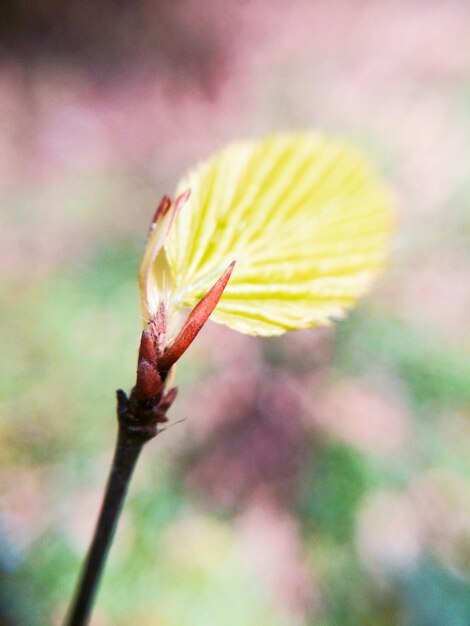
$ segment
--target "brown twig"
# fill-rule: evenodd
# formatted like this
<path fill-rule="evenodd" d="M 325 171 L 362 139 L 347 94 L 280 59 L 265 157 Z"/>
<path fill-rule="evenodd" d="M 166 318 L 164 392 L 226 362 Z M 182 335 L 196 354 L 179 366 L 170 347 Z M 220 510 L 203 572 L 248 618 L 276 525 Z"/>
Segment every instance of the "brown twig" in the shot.
<path fill-rule="evenodd" d="M 156 316 L 149 321 L 148 328 L 142 332 L 138 358 L 136 384 L 128 397 L 122 389 L 117 391 L 118 434 L 115 452 L 101 509 L 94 535 L 86 560 L 75 598 L 65 623 L 66 626 L 84 626 L 88 623 L 99 583 L 131 478 L 144 444 L 163 430 L 159 425 L 168 422 L 167 413 L 177 396 L 177 387 L 170 387 L 171 371 L 175 363 L 194 340 L 216 306 L 230 278 L 234 265 L 234 260 L 222 275 L 191 312 L 174 342 L 167 346 L 162 344 L 166 338 L 166 311 L 163 305 L 157 309 Z M 150 230 L 155 228 L 159 219 L 165 216 L 171 205 L 169 197 L 164 197 L 157 210 Z M 188 190 L 176 199 L 175 204 L 179 206 L 188 200 L 189 194 Z"/>
<path fill-rule="evenodd" d="M 157 435 L 159 431 L 158 424 L 167 420 L 161 415 L 155 420 L 155 407 L 151 408 L 149 401 L 136 398 L 136 387 L 129 398 L 121 389 L 117 393 L 118 434 L 114 456 L 100 513 L 94 535 L 77 589 L 75 598 L 65 623 L 68 626 L 85 626 L 88 622 L 98 586 L 132 475 L 140 454 L 145 443 Z M 159 410 L 164 414 L 168 400 Z M 153 411 L 153 419 L 148 418 Z M 156 406 L 160 402 L 154 402 Z"/>

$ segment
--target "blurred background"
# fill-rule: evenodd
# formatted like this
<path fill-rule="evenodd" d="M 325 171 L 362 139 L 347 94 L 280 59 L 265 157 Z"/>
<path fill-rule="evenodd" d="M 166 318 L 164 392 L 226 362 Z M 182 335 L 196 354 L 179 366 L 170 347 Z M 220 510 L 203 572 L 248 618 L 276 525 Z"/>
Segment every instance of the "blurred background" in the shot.
<path fill-rule="evenodd" d="M 120 1 L 3 0 L 0 10 L 0 263 L 1 267 L 0 390 L 0 625 L 43 626 L 62 622 L 99 507 L 115 437 L 115 388 L 133 385 L 140 328 L 136 270 L 155 203 L 191 164 L 232 140 L 284 129 L 317 128 L 344 136 L 369 154 L 398 197 L 400 225 L 391 266 L 362 305 L 334 329 L 292 333 L 277 339 L 254 339 L 209 323 L 179 367 L 180 397 L 170 413 L 174 421 L 186 419 L 148 445 L 136 474 L 93 615 L 93 626 L 389 626 L 470 626 L 470 3 L 463 0 L 290 0 L 148 0 Z"/>

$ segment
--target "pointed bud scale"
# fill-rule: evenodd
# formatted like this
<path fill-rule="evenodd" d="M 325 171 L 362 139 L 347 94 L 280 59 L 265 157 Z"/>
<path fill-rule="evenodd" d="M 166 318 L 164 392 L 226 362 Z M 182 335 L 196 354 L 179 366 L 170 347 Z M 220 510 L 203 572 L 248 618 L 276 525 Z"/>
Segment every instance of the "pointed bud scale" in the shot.
<path fill-rule="evenodd" d="M 137 370 L 137 377 L 136 386 L 142 397 L 148 398 L 161 394 L 163 385 L 157 367 L 157 358 L 153 335 L 148 329 L 142 332 L 139 352 Z"/>
<path fill-rule="evenodd" d="M 177 196 L 175 200 L 176 212 L 178 212 L 181 208 L 188 200 L 191 194 L 191 189 L 188 188 L 182 193 L 178 196 Z"/>
<path fill-rule="evenodd" d="M 158 221 L 166 215 L 171 206 L 171 197 L 167 194 L 162 198 L 155 211 L 154 216 L 148 230 L 148 236 L 154 230 Z"/>
<path fill-rule="evenodd" d="M 167 333 L 167 312 L 165 302 L 161 301 L 159 304 L 155 315 L 149 323 L 149 327 L 153 336 L 156 353 L 156 360 L 158 361 L 163 354 L 166 343 Z"/>
<path fill-rule="evenodd" d="M 144 330 L 142 333 L 139 351 L 138 361 L 146 360 L 151 363 L 156 363 L 157 358 L 154 340 L 152 333 L 148 330 Z"/>
<path fill-rule="evenodd" d="M 167 349 L 163 355 L 159 360 L 158 367 L 160 372 L 167 372 L 172 366 L 182 355 L 193 341 L 213 311 L 219 301 L 231 275 L 235 264 L 234 260 L 213 286 L 194 308 L 189 315 L 179 334 L 171 345 Z"/>
<path fill-rule="evenodd" d="M 169 409 L 175 400 L 177 396 L 178 391 L 178 387 L 173 387 L 166 393 L 161 401 L 158 406 L 159 410 L 164 413 Z"/>
<path fill-rule="evenodd" d="M 168 422 L 169 420 L 168 416 L 157 408 L 155 408 L 153 412 L 153 418 L 156 424 L 164 424 Z"/>
<path fill-rule="evenodd" d="M 169 196 L 164 196 L 159 206 L 158 206 L 151 225 L 147 242 L 139 270 L 139 285 L 141 296 L 141 300 L 142 316 L 146 322 L 150 321 L 156 314 L 155 306 L 158 306 L 159 296 L 159 286 L 152 272 L 152 266 L 167 238 L 171 230 L 177 215 L 184 203 L 186 203 L 190 195 L 190 189 L 188 189 L 178 196 L 173 204 L 169 200 Z"/>
<path fill-rule="evenodd" d="M 158 395 L 161 393 L 163 385 L 158 371 L 156 368 L 155 364 L 149 362 L 144 360 L 138 362 L 137 371 L 136 387 L 140 394 L 144 398 L 150 398 Z"/>

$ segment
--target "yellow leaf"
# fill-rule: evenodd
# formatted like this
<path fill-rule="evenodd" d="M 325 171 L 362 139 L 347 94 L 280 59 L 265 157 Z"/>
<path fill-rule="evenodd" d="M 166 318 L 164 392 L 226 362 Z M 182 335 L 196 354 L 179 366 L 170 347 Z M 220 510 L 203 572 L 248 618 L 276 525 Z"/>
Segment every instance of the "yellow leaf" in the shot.
<path fill-rule="evenodd" d="M 148 319 L 154 314 L 155 302 L 162 298 L 169 309 L 169 317 L 185 307 L 193 307 L 205 294 L 234 258 L 236 263 L 232 276 L 211 319 L 248 334 L 277 335 L 289 330 L 328 324 L 345 313 L 367 289 L 386 260 L 392 221 L 390 195 L 378 179 L 367 159 L 341 142 L 316 133 L 293 133 L 232 144 L 199 165 L 179 182 L 177 195 L 191 188 L 191 196 L 179 212 L 162 248 L 146 253 L 147 269 L 141 266 L 141 277 L 145 275 L 146 289 L 141 285 L 144 311 Z"/>

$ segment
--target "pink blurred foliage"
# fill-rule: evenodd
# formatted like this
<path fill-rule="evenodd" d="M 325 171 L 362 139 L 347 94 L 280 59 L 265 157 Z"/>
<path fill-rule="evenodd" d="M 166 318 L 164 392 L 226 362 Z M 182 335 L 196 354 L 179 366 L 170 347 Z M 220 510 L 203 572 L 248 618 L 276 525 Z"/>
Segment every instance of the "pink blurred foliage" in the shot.
<path fill-rule="evenodd" d="M 4 158 L 4 179 L 14 183 L 16 176 L 24 180 L 26 163 L 30 172 L 41 180 L 54 180 L 72 170 L 123 167 L 149 168 L 156 162 L 164 164 L 167 151 L 186 152 L 187 142 L 200 141 L 208 134 L 202 120 L 210 116 L 212 124 L 220 109 L 220 102 L 214 105 L 236 58 L 233 49 L 239 32 L 236 5 L 229 2 L 218 9 L 210 4 L 185 0 L 179 3 L 163 2 L 137 2 L 132 20 L 127 12 L 100 2 L 82 8 L 76 1 L 63 6 L 62 14 L 33 2 L 29 17 L 34 25 L 34 14 L 44 13 L 50 27 L 48 40 L 36 42 L 39 50 L 33 64 L 28 54 L 7 54 L 1 66 L 0 99 L 5 127 L 2 137 L 6 154 L 16 155 L 16 160 Z M 65 50 L 57 43 L 60 27 L 70 30 L 76 39 L 78 49 Z M 98 31 L 96 20 L 105 20 L 105 32 Z M 126 38 L 135 45 L 127 50 Z M 100 45 L 87 48 L 90 40 Z M 26 19 L 22 30 L 29 30 Z"/>
<path fill-rule="evenodd" d="M 411 500 L 406 493 L 376 491 L 367 499 L 363 503 L 358 515 L 357 526 L 357 547 L 362 562 L 376 574 L 384 575 L 411 567 L 417 562 L 424 550 L 424 540 L 419 518 Z"/>
<path fill-rule="evenodd" d="M 69 159 L 80 162 L 112 164 L 116 159 L 146 167 L 170 150 L 189 160 L 193 150 L 201 154 L 224 139 L 250 125 L 262 123 L 257 94 L 282 95 L 269 80 L 283 80 L 283 66 L 289 67 L 293 90 L 288 96 L 304 95 L 287 109 L 287 125 L 300 116 L 309 125 L 317 118 L 347 120 L 355 126 L 381 119 L 393 133 L 386 138 L 406 143 L 409 133 L 395 134 L 396 125 L 407 124 L 407 117 L 412 116 L 412 141 L 437 141 L 436 130 L 444 126 L 443 140 L 453 125 L 440 84 L 463 74 L 470 64 L 467 42 L 469 7 L 464 3 L 452 1 L 453 11 L 439 3 L 420 2 L 420 11 L 407 3 L 309 2 L 298 0 L 287 5 L 279 3 L 269 12 L 264 0 L 241 4 L 231 0 L 220 6 L 186 0 L 182 3 L 161 3 L 163 14 L 152 1 L 145 4 L 136 23 L 127 23 L 127 36 L 153 46 L 155 51 L 139 61 L 139 48 L 125 52 L 132 71 L 119 70 L 123 54 L 105 67 L 108 80 L 95 81 L 98 70 L 91 64 L 68 64 L 68 57 L 45 58 L 26 68 L 14 59 L 2 66 L 2 107 L 13 99 L 12 113 L 31 140 L 43 136 L 44 151 L 23 156 L 47 171 L 50 154 L 52 171 L 55 159 L 65 166 Z M 12 117 L 6 120 L 7 134 L 12 134 Z M 430 45 L 441 31 L 440 46 Z M 117 40 L 109 33 L 109 48 Z M 37 119 L 37 124 L 28 129 L 28 122 Z M 419 93 L 411 93 L 418 82 Z M 134 32 L 140 23 L 146 28 Z M 210 134 L 204 121 L 210 120 Z M 94 61 L 101 61 L 98 50 Z"/>
<path fill-rule="evenodd" d="M 340 382 L 323 391 L 315 400 L 313 408 L 314 424 L 331 437 L 351 445 L 364 452 L 381 456 L 397 455 L 410 441 L 412 433 L 410 418 L 398 394 L 389 392 L 385 393 L 369 387 L 360 381 L 352 379 Z"/>
<path fill-rule="evenodd" d="M 357 531 L 357 545 L 363 563 L 376 573 L 385 574 L 415 565 L 424 553 L 432 554 L 451 568 L 459 568 L 464 572 L 468 571 L 470 552 L 468 548 L 470 537 L 468 487 L 468 481 L 460 474 L 447 469 L 433 469 L 417 474 L 404 491 L 376 491 L 363 502 L 358 516 Z"/>
<path fill-rule="evenodd" d="M 470 266 L 465 259 L 463 254 L 455 250 L 437 251 L 437 252 L 417 261 L 414 271 L 399 285 L 395 283 L 393 287 L 392 297 L 396 307 L 402 313 L 403 317 L 418 324 L 422 324 L 435 329 L 440 336 L 451 342 L 457 343 L 464 337 L 469 335 L 470 327 Z"/>
<path fill-rule="evenodd" d="M 300 526 L 295 518 L 276 504 L 262 488 L 255 494 L 245 510 L 235 519 L 235 527 L 239 534 L 239 540 L 251 570 L 251 574 L 262 587 L 262 591 L 277 608 L 280 614 L 288 623 L 309 624 L 316 614 L 318 598 L 314 573 L 305 556 Z"/>
<path fill-rule="evenodd" d="M 70 549 L 79 557 L 85 553 L 89 545 L 90 537 L 94 528 L 102 500 L 102 484 L 98 486 L 88 487 L 80 490 L 75 490 L 73 499 L 68 499 L 65 503 L 57 503 L 56 515 L 60 522 L 60 530 Z M 131 516 L 124 514 L 120 521 L 119 534 L 120 538 L 113 552 L 113 563 L 122 562 L 132 554 L 133 544 L 135 536 Z M 101 477 L 106 474 L 103 470 Z"/>
<path fill-rule="evenodd" d="M 36 468 L 19 465 L 11 465 L 7 468 L 3 468 L 0 480 L 0 499 L 2 503 L 2 510 L 0 516 L 0 523 L 2 530 L 6 537 L 16 549 L 22 552 L 27 550 L 32 543 L 38 538 L 50 522 L 51 516 L 47 492 L 47 471 L 43 468 Z"/>
<path fill-rule="evenodd" d="M 320 384 L 321 375 L 318 366 L 331 350 L 331 332 L 294 332 L 292 342 L 284 338 L 272 340 L 273 353 L 263 353 L 263 343 L 213 324 L 203 330 L 203 339 L 190 357 L 213 368 L 210 375 L 204 375 L 178 406 L 179 413 L 191 415 L 187 425 L 190 432 L 180 450 L 187 492 L 202 505 L 235 515 L 235 528 L 253 578 L 262 582 L 262 592 L 289 623 L 308 624 L 317 609 L 317 594 L 314 573 L 303 552 L 301 529 L 294 512 L 305 465 L 315 436 L 307 408 L 311 406 L 311 394 Z"/>
<path fill-rule="evenodd" d="M 308 447 L 302 422 L 302 408 L 297 392 L 288 375 L 274 369 L 249 379 L 245 378 L 242 371 L 213 378 L 191 397 L 191 418 L 196 430 L 202 429 L 207 434 L 204 438 L 196 436 L 190 440 L 199 445 L 189 453 L 187 481 L 188 489 L 220 509 L 234 510 L 244 506 L 254 492 L 261 488 L 271 491 L 273 499 L 288 503 L 294 494 L 293 489 L 299 477 Z"/>
<path fill-rule="evenodd" d="M 469 485 L 467 479 L 459 473 L 448 469 L 431 469 L 416 476 L 409 486 L 408 493 L 421 526 L 422 540 L 429 550 L 451 567 L 460 567 L 463 571 L 467 571 L 470 563 L 470 502 L 468 496 Z"/>

